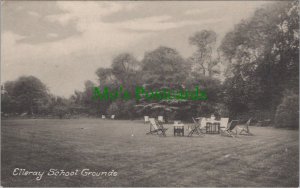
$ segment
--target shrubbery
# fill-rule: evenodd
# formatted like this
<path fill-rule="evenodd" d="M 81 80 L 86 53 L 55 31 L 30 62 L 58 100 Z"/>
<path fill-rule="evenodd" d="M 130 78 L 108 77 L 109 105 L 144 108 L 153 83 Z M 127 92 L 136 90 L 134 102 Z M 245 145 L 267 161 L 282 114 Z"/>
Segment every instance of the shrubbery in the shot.
<path fill-rule="evenodd" d="M 117 115 L 117 117 L 120 113 L 120 110 L 117 103 L 115 102 L 113 102 L 113 104 L 112 102 L 107 110 L 107 114 L 112 115 Z"/>
<path fill-rule="evenodd" d="M 289 93 L 288 95 L 284 96 L 282 102 L 277 108 L 275 118 L 275 127 L 295 128 L 299 129 L 299 99 L 298 95 L 293 93 Z"/>
<path fill-rule="evenodd" d="M 66 117 L 69 111 L 67 107 L 62 105 L 58 106 L 60 105 L 56 106 L 55 106 L 53 110 L 55 116 L 57 116 L 61 119 Z"/>
<path fill-rule="evenodd" d="M 135 104 L 135 102 L 134 100 L 130 100 L 126 101 L 119 100 L 111 103 L 106 113 L 109 115 L 116 115 L 118 119 L 132 119 L 136 117 L 137 117 L 137 115 L 134 108 Z"/>

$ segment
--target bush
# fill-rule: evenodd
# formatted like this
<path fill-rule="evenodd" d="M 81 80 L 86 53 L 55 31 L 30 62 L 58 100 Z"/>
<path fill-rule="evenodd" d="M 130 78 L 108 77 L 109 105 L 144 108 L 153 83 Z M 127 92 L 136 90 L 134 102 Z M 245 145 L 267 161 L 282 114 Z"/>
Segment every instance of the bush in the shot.
<path fill-rule="evenodd" d="M 59 117 L 60 119 L 65 118 L 67 117 L 69 113 L 69 110 L 66 106 L 58 105 L 54 107 L 53 110 L 54 115 Z"/>
<path fill-rule="evenodd" d="M 137 116 L 134 108 L 135 104 L 135 101 L 133 100 L 124 101 L 118 100 L 120 101 L 116 101 L 110 104 L 109 108 L 107 110 L 107 114 L 110 115 L 115 115 L 120 119 L 131 119 Z"/>
<path fill-rule="evenodd" d="M 120 111 L 118 104 L 115 102 L 113 102 L 113 104 L 112 102 L 107 110 L 107 114 L 110 115 L 115 115 L 119 116 L 121 112 Z"/>
<path fill-rule="evenodd" d="M 299 98 L 297 94 L 292 93 L 288 93 L 287 95 L 283 97 L 282 103 L 277 107 L 275 118 L 275 127 L 295 128 L 299 128 L 299 103 Z"/>

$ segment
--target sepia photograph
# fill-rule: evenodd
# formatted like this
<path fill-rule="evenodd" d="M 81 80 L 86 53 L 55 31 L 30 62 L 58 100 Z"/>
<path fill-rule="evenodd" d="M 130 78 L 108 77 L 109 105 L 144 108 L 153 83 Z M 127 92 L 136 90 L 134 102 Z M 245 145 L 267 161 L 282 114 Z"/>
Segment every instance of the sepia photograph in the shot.
<path fill-rule="evenodd" d="M 299 187 L 299 19 L 300 9 L 298 0 L 282 1 L 213 1 L 91 1 L 87 0 L 53 1 L 1 0 L 1 187 Z"/>

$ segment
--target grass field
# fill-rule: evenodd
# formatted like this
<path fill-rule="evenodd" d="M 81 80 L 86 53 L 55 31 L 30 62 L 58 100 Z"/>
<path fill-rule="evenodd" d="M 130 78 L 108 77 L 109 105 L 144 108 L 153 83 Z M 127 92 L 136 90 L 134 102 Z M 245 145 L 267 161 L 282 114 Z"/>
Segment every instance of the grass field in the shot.
<path fill-rule="evenodd" d="M 172 137 L 172 127 L 168 125 L 167 137 L 144 135 L 150 127 L 141 121 L 103 120 L 97 119 L 84 119 L 68 120 L 36 119 L 22 120 L 2 120 L 1 132 L 2 151 L 1 186 L 155 186 L 289 186 L 298 187 L 299 183 L 299 148 L 298 131 L 284 130 L 262 127 L 251 127 L 251 131 L 255 136 L 240 136 L 236 138 L 225 137 L 218 135 L 206 135 L 202 137 Z M 116 177 L 52 176 L 43 176 L 42 180 L 38 181 L 32 176 L 12 176 L 14 168 L 23 168 L 29 170 L 47 171 L 51 168 L 68 170 L 83 169 L 88 168 L 94 171 L 108 171 L 113 169 L 119 173 Z"/>

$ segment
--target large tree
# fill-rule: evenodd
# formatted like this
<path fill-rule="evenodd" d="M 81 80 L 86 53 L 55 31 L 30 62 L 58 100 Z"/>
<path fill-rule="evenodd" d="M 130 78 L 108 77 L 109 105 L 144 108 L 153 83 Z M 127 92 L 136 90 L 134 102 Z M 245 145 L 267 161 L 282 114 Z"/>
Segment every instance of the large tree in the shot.
<path fill-rule="evenodd" d="M 139 61 L 132 55 L 128 53 L 124 53 L 119 55 L 114 58 L 111 67 L 112 65 L 112 73 L 116 78 L 120 84 L 121 85 L 125 88 L 130 91 L 133 91 L 136 85 L 138 85 L 140 80 L 140 71 L 141 65 Z"/>
<path fill-rule="evenodd" d="M 108 85 L 117 85 L 118 83 L 116 78 L 112 72 L 112 69 L 110 68 L 101 68 L 103 67 L 96 69 L 96 72 L 95 72 L 98 77 L 98 79 L 100 87 L 104 87 Z"/>
<path fill-rule="evenodd" d="M 6 95 L 9 99 L 9 100 L 13 101 L 12 105 L 14 105 L 13 107 L 13 111 L 23 113 L 21 112 L 26 112 L 29 114 L 35 113 L 39 113 L 39 109 L 48 102 L 49 96 L 47 88 L 45 84 L 43 83 L 37 78 L 33 76 L 23 76 L 14 81 L 7 82 L 3 85 L 6 91 Z"/>
<path fill-rule="evenodd" d="M 154 50 L 149 52 L 146 52 L 142 62 L 143 80 L 146 85 L 151 88 L 159 89 L 163 87 L 170 87 L 168 88 L 176 87 L 174 88 L 181 86 L 185 79 L 187 71 L 186 66 L 186 62 L 176 50 L 168 47 L 161 46 Z"/>
<path fill-rule="evenodd" d="M 215 74 L 220 72 L 216 69 L 216 64 L 217 66 L 218 62 L 213 56 L 213 50 L 214 50 L 217 38 L 217 34 L 214 31 L 210 30 L 203 30 L 199 32 L 197 32 L 192 36 L 189 39 L 190 44 L 195 45 L 197 48 L 196 52 L 194 53 L 190 59 L 196 66 L 194 66 L 195 68 L 200 70 L 204 76 L 205 75 L 212 77 Z"/>
<path fill-rule="evenodd" d="M 299 15 L 298 1 L 292 2 L 277 2 L 266 6 L 257 10 L 252 18 L 243 21 L 235 27 L 235 29 L 226 35 L 220 47 L 220 49 L 228 63 L 227 78 L 225 82 L 227 96 L 225 101 L 234 113 L 239 113 L 242 109 L 251 110 L 265 110 L 274 113 L 278 104 L 280 103 L 284 91 L 288 89 L 298 92 L 299 74 Z"/>

